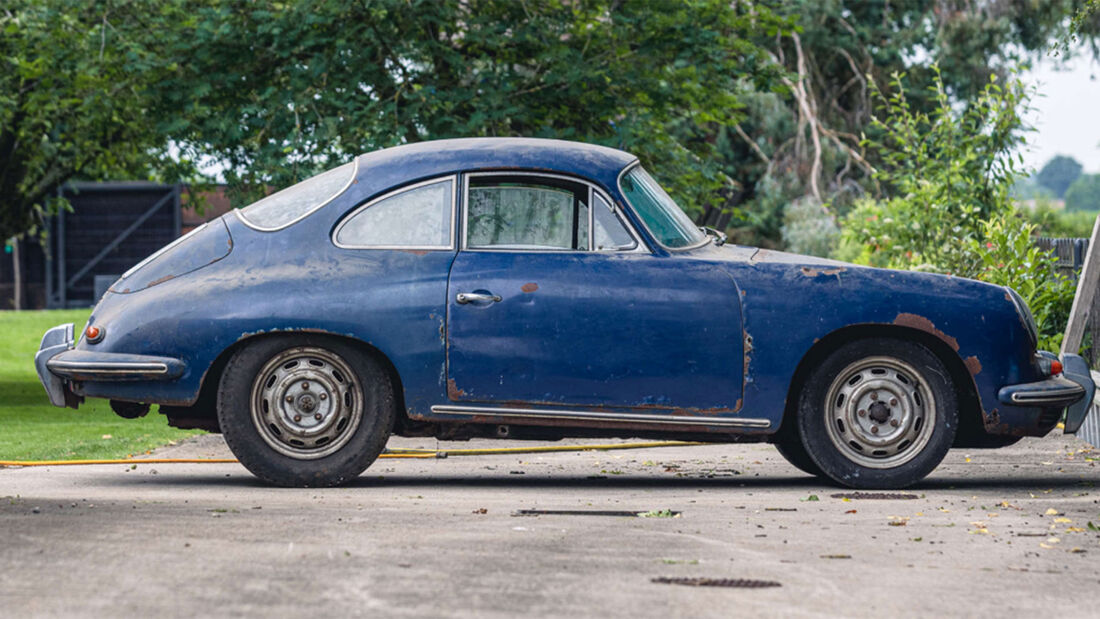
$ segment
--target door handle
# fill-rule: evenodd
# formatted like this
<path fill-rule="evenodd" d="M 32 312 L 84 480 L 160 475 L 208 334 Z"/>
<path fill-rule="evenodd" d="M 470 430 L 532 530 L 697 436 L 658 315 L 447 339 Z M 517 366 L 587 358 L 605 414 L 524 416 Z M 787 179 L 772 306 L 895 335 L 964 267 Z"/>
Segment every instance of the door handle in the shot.
<path fill-rule="evenodd" d="M 459 304 L 480 303 L 499 302 L 503 299 L 499 295 L 476 293 L 458 293 L 456 296 L 456 302 Z"/>

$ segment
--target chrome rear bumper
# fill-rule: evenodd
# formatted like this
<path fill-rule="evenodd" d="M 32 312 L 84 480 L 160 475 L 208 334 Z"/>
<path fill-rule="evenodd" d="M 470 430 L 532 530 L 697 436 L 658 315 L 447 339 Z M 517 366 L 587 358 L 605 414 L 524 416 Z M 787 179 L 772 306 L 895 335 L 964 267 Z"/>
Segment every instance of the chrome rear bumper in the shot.
<path fill-rule="evenodd" d="M 35 358 L 36 370 L 52 404 L 61 407 L 77 408 L 84 397 L 73 392 L 70 381 L 117 381 L 162 380 L 175 378 L 181 375 L 185 368 L 184 363 L 177 358 L 79 350 L 74 349 L 73 324 L 67 323 L 47 330 Z"/>

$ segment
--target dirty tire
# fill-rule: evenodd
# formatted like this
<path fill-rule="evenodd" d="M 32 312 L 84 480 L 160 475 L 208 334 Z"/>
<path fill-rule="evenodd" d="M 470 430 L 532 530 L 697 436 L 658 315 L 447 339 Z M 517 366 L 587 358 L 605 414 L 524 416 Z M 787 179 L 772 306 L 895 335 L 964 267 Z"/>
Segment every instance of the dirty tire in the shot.
<path fill-rule="evenodd" d="M 946 368 L 934 353 L 918 343 L 893 338 L 875 338 L 852 342 L 836 350 L 811 372 L 799 396 L 798 433 L 809 457 L 829 479 L 841 485 L 858 489 L 905 488 L 924 478 L 941 462 L 952 444 L 957 430 L 958 410 L 957 396 Z"/>
<path fill-rule="evenodd" d="M 229 449 L 252 474 L 270 484 L 287 487 L 327 487 L 348 483 L 364 471 L 381 453 L 393 428 L 395 413 L 393 388 L 387 374 L 376 359 L 347 343 L 319 336 L 297 335 L 262 339 L 237 351 L 228 362 L 220 380 L 217 407 L 218 420 Z"/>
<path fill-rule="evenodd" d="M 797 437 L 783 440 L 774 444 L 780 454 L 787 462 L 801 471 L 815 477 L 823 477 L 825 476 L 821 469 L 815 464 Z"/>

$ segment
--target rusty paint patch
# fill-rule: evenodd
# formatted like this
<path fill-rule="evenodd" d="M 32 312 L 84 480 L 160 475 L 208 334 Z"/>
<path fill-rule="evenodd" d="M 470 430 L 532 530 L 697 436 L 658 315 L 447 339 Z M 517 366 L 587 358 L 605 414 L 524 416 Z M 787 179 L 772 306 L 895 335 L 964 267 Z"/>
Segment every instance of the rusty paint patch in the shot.
<path fill-rule="evenodd" d="M 982 366 L 979 360 L 976 356 L 970 356 L 964 360 L 964 364 L 972 376 L 977 376 L 982 370 Z"/>
<path fill-rule="evenodd" d="M 538 290 L 539 286 L 535 282 L 531 282 L 524 284 L 521 288 L 522 292 L 527 293 L 532 293 Z"/>
<path fill-rule="evenodd" d="M 149 288 L 173 279 L 177 276 L 169 274 L 162 277 L 154 280 L 150 282 L 145 286 Z"/>
<path fill-rule="evenodd" d="M 464 391 L 458 388 L 453 378 L 449 378 L 447 381 L 447 392 L 449 399 L 456 400 L 466 395 Z"/>
<path fill-rule="evenodd" d="M 837 276 L 838 280 L 841 273 L 846 272 L 847 269 L 843 267 L 839 267 L 827 269 L 815 269 L 804 265 L 800 270 L 803 275 L 809 277 L 817 277 L 818 275 L 833 276 Z"/>
<path fill-rule="evenodd" d="M 959 345 L 956 339 L 937 329 L 932 321 L 922 316 L 909 313 L 899 313 L 892 324 L 896 325 L 910 327 L 932 334 L 946 343 L 957 353 L 959 349 Z"/>
<path fill-rule="evenodd" d="M 418 256 L 422 256 L 427 254 L 429 252 L 426 250 L 422 250 L 408 249 L 406 250 L 398 250 L 403 253 L 407 253 L 412 254 Z"/>

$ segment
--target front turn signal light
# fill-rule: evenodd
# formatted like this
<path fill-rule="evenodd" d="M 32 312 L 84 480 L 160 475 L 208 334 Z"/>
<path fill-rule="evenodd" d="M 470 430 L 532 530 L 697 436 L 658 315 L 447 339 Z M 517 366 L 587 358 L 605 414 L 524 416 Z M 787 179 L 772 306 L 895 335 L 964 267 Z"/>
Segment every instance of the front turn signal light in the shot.
<path fill-rule="evenodd" d="M 85 331 L 85 338 L 90 343 L 95 343 L 100 341 L 104 338 L 105 331 L 104 329 L 96 326 L 88 325 Z"/>

